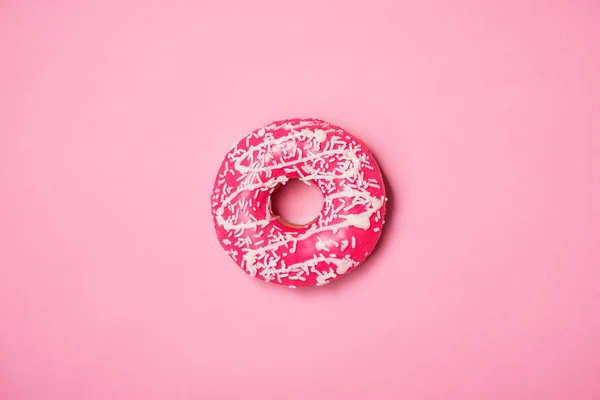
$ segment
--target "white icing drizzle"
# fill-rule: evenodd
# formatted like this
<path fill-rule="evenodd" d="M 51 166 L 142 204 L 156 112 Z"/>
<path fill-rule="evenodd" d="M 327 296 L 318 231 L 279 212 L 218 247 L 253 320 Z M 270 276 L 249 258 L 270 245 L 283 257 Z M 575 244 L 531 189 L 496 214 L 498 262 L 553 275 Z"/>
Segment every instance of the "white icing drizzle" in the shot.
<path fill-rule="evenodd" d="M 340 230 L 352 227 L 368 231 L 372 224 L 371 219 L 376 213 L 374 233 L 380 229 L 384 197 L 373 195 L 369 189 L 373 188 L 375 192 L 381 192 L 382 183 L 376 179 L 365 179 L 363 169 L 374 170 L 365 151 L 342 130 L 318 120 L 301 120 L 276 124 L 262 128 L 246 137 L 240 144 L 245 144 L 246 148 L 235 145 L 227 155 L 222 176 L 239 173 L 235 186 L 227 184 L 227 178 L 219 179 L 213 195 L 213 211 L 217 225 L 236 238 L 222 240 L 222 244 L 236 247 L 229 250 L 230 256 L 237 262 L 241 259 L 241 264 L 252 277 L 258 275 L 267 281 L 306 281 L 308 276 L 315 274 L 317 286 L 325 284 L 359 264 L 347 253 L 342 259 L 330 251 L 330 247 L 338 247 L 343 252 L 349 247 L 356 249 L 356 237 L 333 239 Z M 282 231 L 273 221 L 270 204 L 270 193 L 278 186 L 287 182 L 289 176 L 297 176 L 306 183 L 315 182 L 324 192 L 324 206 L 319 218 L 304 231 Z M 319 253 L 307 260 L 287 266 L 284 257 L 296 252 L 298 244 L 322 232 L 332 232 L 332 239 L 324 240 L 317 235 L 313 248 Z M 282 128 L 288 130 L 287 134 L 275 139 L 272 132 Z M 285 252 L 277 253 L 283 247 Z M 265 203 L 261 208 L 260 199 Z"/>

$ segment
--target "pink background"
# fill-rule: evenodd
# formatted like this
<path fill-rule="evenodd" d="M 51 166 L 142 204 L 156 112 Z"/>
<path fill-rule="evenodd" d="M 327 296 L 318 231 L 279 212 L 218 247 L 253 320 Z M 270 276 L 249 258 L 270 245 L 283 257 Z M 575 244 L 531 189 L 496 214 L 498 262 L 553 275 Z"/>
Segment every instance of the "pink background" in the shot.
<path fill-rule="evenodd" d="M 80 1 L 2 0 L 0 8 L 0 400 L 41 399 L 490 399 L 600 399 L 600 3 L 592 0 L 418 1 Z M 208 199 L 222 156 L 241 135 L 273 119 L 314 116 L 342 125 L 368 143 L 388 178 L 391 202 L 384 236 L 376 253 L 354 274 L 322 288 L 295 291 L 249 279 L 226 257 L 214 235 Z"/>

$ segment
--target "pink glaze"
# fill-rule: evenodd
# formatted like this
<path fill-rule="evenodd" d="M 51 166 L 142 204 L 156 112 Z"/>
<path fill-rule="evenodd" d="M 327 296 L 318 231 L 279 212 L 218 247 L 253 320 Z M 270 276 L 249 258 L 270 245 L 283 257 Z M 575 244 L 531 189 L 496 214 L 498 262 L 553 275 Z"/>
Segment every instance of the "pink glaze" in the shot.
<path fill-rule="evenodd" d="M 250 275 L 264 280 L 293 287 L 325 284 L 352 271 L 371 253 L 380 237 L 385 211 L 385 189 L 381 174 L 376 162 L 364 144 L 344 130 L 327 122 L 315 119 L 293 119 L 273 123 L 248 134 L 228 152 L 216 178 L 212 199 L 212 210 L 215 226 L 220 243 L 233 260 Z M 286 183 L 290 179 L 299 179 L 309 184 L 316 184 L 323 193 L 324 205 L 316 220 L 304 226 L 291 226 L 272 214 L 269 197 L 278 186 Z"/>

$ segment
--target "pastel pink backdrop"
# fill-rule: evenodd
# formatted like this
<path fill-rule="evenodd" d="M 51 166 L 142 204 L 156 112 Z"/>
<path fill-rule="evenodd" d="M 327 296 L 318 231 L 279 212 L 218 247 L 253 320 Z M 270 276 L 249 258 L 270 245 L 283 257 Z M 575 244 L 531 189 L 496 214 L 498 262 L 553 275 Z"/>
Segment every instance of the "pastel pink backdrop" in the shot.
<path fill-rule="evenodd" d="M 3 0 L 0 11 L 0 400 L 60 399 L 498 399 L 600 399 L 600 3 L 591 0 L 427 1 L 49 1 Z M 214 176 L 225 152 L 241 135 L 273 119 L 314 116 L 340 124 L 369 143 L 385 173 L 391 194 L 388 223 L 378 250 L 358 271 L 324 288 L 293 291 L 247 278 L 224 254 L 213 234 L 209 202 Z"/>

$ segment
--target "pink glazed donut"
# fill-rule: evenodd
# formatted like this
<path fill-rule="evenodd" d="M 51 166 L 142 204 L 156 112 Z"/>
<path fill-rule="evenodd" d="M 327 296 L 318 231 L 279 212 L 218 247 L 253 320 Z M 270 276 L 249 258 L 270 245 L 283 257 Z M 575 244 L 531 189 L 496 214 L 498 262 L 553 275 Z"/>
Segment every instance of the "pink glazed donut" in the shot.
<path fill-rule="evenodd" d="M 371 253 L 379 239 L 384 221 L 386 197 L 382 176 L 374 158 L 363 143 L 339 127 L 318 119 L 292 119 L 276 122 L 258 129 L 245 137 L 228 152 L 216 178 L 212 198 L 212 212 L 218 239 L 231 258 L 250 275 L 266 281 L 292 287 L 301 286 L 323 285 L 352 271 Z M 290 179 L 296 179 L 319 186 L 324 198 L 323 208 L 315 220 L 303 226 L 291 224 L 274 215 L 271 208 L 271 193 Z"/>

